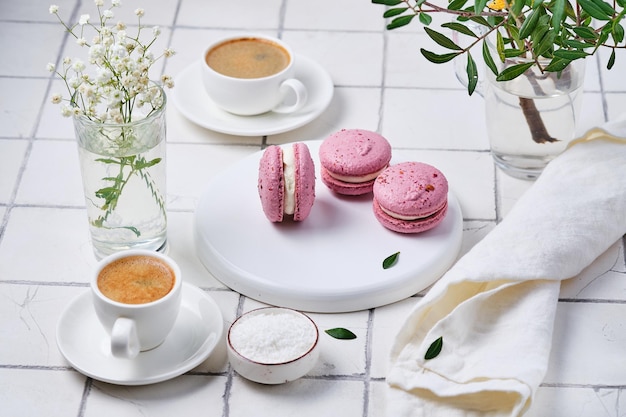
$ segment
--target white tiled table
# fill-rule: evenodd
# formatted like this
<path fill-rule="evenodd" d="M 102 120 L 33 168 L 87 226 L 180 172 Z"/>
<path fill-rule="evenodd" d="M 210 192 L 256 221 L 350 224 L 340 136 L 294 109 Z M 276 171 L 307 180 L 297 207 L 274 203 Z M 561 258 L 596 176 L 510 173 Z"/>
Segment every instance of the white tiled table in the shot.
<path fill-rule="evenodd" d="M 73 370 L 58 351 L 54 332 L 58 317 L 70 300 L 86 291 L 89 274 L 95 262 L 90 245 L 72 125 L 49 100 L 51 93 L 61 91 L 59 81 L 46 72 L 45 65 L 63 55 L 67 41 L 45 2 L 0 0 L 0 215 L 0 416 L 228 416 L 383 416 L 386 360 L 392 339 L 403 318 L 420 295 L 372 310 L 340 314 L 310 314 L 321 329 L 340 326 L 352 329 L 359 337 L 349 342 L 322 337 L 321 359 L 308 377 L 280 386 L 263 386 L 245 381 L 230 369 L 222 343 L 209 359 L 191 372 L 167 382 L 141 387 L 124 387 L 94 381 Z M 426 63 L 417 50 L 429 41 L 419 25 L 392 32 L 385 31 L 381 7 L 364 0 L 273 0 L 257 1 L 157 0 L 139 4 L 126 0 L 120 12 L 128 23 L 136 6 L 146 8 L 145 24 L 158 24 L 178 54 L 166 63 L 164 70 L 174 76 L 197 59 L 207 41 L 235 30 L 252 30 L 280 36 L 300 54 L 313 58 L 327 69 L 335 83 L 335 94 L 328 110 L 310 124 L 291 132 L 265 137 L 237 137 L 212 132 L 189 123 L 172 104 L 168 108 L 168 194 L 170 255 L 181 265 L 186 281 L 202 288 L 219 304 L 226 327 L 242 312 L 261 305 L 228 289 L 206 271 L 195 256 L 192 235 L 193 210 L 206 183 L 223 169 L 269 144 L 320 139 L 341 128 L 359 128 L 380 131 L 396 148 L 410 149 L 418 159 L 436 165 L 446 173 L 464 214 L 463 254 L 494 227 L 531 183 L 508 178 L 495 169 L 488 152 L 481 97 L 468 97 L 449 67 Z M 549 369 L 529 416 L 622 416 L 626 414 L 626 275 L 623 242 L 617 242 L 586 274 L 563 285 Z M 606 55 L 589 59 L 580 133 L 619 115 L 626 107 L 626 54 L 619 52 L 616 67 L 610 73 L 604 69 Z M 78 0 L 57 0 L 64 14 L 80 14 Z"/>

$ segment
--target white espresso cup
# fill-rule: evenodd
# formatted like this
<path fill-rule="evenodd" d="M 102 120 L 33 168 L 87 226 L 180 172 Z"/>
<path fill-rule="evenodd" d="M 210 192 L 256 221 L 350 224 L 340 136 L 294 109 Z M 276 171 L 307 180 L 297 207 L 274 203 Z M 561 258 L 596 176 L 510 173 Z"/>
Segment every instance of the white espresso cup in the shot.
<path fill-rule="evenodd" d="M 101 323 L 110 337 L 111 352 L 115 357 L 126 358 L 134 358 L 142 351 L 153 349 L 163 343 L 173 327 L 181 307 L 182 291 L 182 278 L 179 266 L 170 258 L 157 252 L 145 250 L 127 250 L 108 256 L 99 262 L 91 279 L 91 289 L 95 311 Z"/>
<path fill-rule="evenodd" d="M 271 111 L 279 113 L 291 113 L 300 110 L 306 103 L 308 95 L 306 86 L 299 80 L 295 78 L 294 55 L 290 47 L 279 39 L 269 36 L 253 34 L 249 35 L 240 35 L 224 38 L 214 42 L 205 49 L 202 58 L 202 78 L 205 89 L 211 100 L 219 107 L 233 114 L 245 116 L 257 115 Z"/>

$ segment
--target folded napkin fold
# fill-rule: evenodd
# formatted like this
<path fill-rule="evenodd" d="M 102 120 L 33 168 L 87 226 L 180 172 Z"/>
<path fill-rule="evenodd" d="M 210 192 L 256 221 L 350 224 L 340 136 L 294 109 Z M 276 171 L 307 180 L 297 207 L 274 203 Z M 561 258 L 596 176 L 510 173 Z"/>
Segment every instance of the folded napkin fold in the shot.
<path fill-rule="evenodd" d="M 626 140 L 595 128 L 549 164 L 540 177 L 516 204 L 501 223 L 452 267 L 415 306 L 397 335 L 391 354 L 388 376 L 388 417 L 417 416 L 439 417 L 520 416 L 529 408 L 533 397 L 547 370 L 554 320 L 561 280 L 574 277 L 626 233 Z M 443 341 L 441 352 L 429 361 L 424 358 L 429 346 L 440 337 Z M 611 133 L 626 137 L 626 131 L 620 133 L 614 125 Z"/>

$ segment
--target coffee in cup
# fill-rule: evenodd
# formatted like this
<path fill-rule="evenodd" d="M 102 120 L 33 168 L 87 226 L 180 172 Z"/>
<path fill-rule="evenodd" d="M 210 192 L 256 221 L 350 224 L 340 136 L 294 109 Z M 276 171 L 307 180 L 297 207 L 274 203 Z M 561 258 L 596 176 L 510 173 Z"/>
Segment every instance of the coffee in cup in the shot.
<path fill-rule="evenodd" d="M 245 116 L 262 114 L 271 111 L 279 113 L 290 113 L 301 109 L 306 103 L 308 94 L 305 85 L 294 77 L 294 56 L 289 46 L 277 38 L 261 35 L 244 35 L 230 37 L 214 42 L 205 49 L 201 65 L 203 84 L 210 99 L 219 107 L 231 113 Z"/>
<path fill-rule="evenodd" d="M 174 325 L 180 309 L 182 296 L 182 279 L 180 269 L 171 258 L 156 252 L 144 250 L 130 250 L 113 254 L 99 262 L 91 281 L 91 287 L 95 311 L 102 325 L 110 336 L 111 352 L 115 357 L 134 358 L 139 352 L 152 349 L 160 345 L 167 337 Z"/>

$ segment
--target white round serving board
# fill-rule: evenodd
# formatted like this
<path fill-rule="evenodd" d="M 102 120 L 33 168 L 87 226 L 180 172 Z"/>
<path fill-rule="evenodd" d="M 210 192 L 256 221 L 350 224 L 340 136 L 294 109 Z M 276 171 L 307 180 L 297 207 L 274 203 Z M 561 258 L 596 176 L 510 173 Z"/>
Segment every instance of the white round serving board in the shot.
<path fill-rule="evenodd" d="M 446 217 L 437 227 L 422 233 L 405 235 L 387 230 L 375 219 L 372 209 L 372 194 L 356 197 L 339 196 L 330 191 L 320 180 L 318 152 L 321 141 L 307 142 L 316 166 L 316 200 L 308 218 L 301 222 L 285 221 L 279 224 L 268 221 L 263 212 L 257 190 L 258 166 L 262 152 L 255 153 L 232 166 L 208 184 L 199 201 L 195 215 L 195 235 L 197 255 L 208 271 L 228 287 L 246 296 L 268 304 L 312 312 L 347 312 L 372 308 L 402 300 L 428 287 L 444 274 L 456 259 L 461 245 L 463 221 L 460 206 L 455 196 L 449 192 L 449 207 Z M 382 261 L 394 252 L 400 252 L 397 263 L 389 269 L 383 269 Z M 393 164 L 404 160 L 400 151 L 394 151 Z"/>

